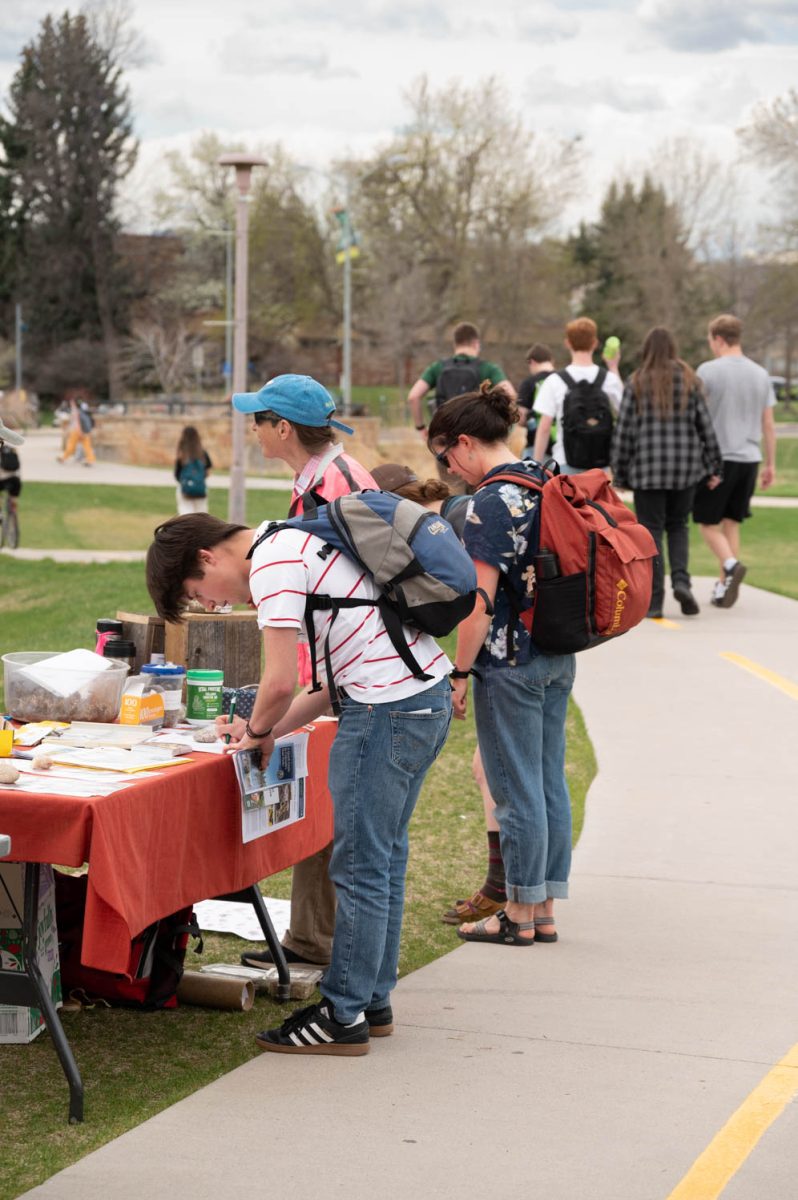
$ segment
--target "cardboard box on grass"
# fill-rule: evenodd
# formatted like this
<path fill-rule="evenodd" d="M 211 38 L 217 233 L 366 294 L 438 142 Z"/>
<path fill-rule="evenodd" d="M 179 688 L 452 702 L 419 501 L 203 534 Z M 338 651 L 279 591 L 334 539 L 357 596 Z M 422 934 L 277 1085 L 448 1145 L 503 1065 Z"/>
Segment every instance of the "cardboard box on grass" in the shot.
<path fill-rule="evenodd" d="M 21 921 L 24 905 L 25 863 L 0 863 L 0 963 L 4 970 L 24 971 Z M 61 1007 L 62 999 L 56 918 L 53 869 L 48 863 L 40 866 L 40 880 L 37 922 L 38 927 L 37 958 L 39 968 L 56 1008 Z M 46 1027 L 40 1009 L 0 1003 L 0 1043 L 26 1043 L 31 1041 Z"/>

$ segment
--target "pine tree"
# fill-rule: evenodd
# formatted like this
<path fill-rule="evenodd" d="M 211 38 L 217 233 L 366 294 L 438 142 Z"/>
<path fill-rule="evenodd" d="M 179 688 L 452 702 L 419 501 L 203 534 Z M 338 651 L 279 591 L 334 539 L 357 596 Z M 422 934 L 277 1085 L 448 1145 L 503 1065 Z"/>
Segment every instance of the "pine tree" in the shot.
<path fill-rule="evenodd" d="M 103 344 L 111 396 L 117 389 L 117 327 L 121 320 L 118 275 L 113 243 L 118 228 L 114 210 L 119 185 L 136 161 L 128 94 L 111 53 L 93 39 L 85 16 L 64 14 L 57 22 L 46 16 L 36 39 L 23 49 L 19 68 L 12 81 L 8 101 L 9 118 L 0 129 L 0 138 L 6 157 L 3 182 L 14 216 L 15 270 L 16 291 L 24 306 L 30 356 L 43 360 L 65 342 L 82 339 Z"/>

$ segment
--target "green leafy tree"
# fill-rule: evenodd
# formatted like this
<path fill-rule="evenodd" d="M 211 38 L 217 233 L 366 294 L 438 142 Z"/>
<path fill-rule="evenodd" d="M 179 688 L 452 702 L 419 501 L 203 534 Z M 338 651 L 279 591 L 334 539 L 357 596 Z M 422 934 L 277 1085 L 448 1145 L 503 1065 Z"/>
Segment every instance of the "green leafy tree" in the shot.
<path fill-rule="evenodd" d="M 668 200 L 664 188 L 645 176 L 639 187 L 630 181 L 611 184 L 603 201 L 599 219 L 593 226 L 583 225 L 571 240 L 571 252 L 582 282 L 581 310 L 596 319 L 602 336 L 617 334 L 625 348 L 625 363 L 630 366 L 650 326 L 665 325 L 675 334 L 684 357 L 701 353 L 702 321 L 706 303 L 687 233 L 676 204 Z"/>
<path fill-rule="evenodd" d="M 249 348 L 251 357 L 263 370 L 276 368 L 306 332 L 334 334 L 336 314 L 328 282 L 333 255 L 312 206 L 303 199 L 300 188 L 302 173 L 278 145 L 264 150 L 269 167 L 253 171 L 249 242 Z M 220 154 L 245 147 L 223 143 L 215 133 L 205 133 L 194 142 L 188 154 L 172 153 L 168 159 L 170 178 L 156 199 L 159 220 L 181 238 L 182 252 L 171 275 L 149 295 L 149 307 L 158 309 L 158 319 L 176 327 L 188 319 L 224 316 L 225 246 L 224 231 L 235 229 L 235 179 L 233 169 L 217 164 Z M 222 332 L 205 335 L 222 340 Z"/>
<path fill-rule="evenodd" d="M 9 201 L 13 224 L 15 288 L 24 306 L 30 358 L 43 362 L 62 344 L 82 340 L 103 345 L 111 394 L 118 390 L 117 328 L 124 324 L 123 293 L 115 251 L 115 238 L 118 228 L 114 211 L 119 185 L 134 164 L 136 153 L 127 91 L 122 82 L 122 72 L 109 51 L 93 37 L 86 16 L 65 14 L 58 20 L 46 16 L 35 39 L 22 50 L 21 63 L 11 83 L 7 105 L 9 114 L 0 131 L 5 158 L 0 186 Z"/>

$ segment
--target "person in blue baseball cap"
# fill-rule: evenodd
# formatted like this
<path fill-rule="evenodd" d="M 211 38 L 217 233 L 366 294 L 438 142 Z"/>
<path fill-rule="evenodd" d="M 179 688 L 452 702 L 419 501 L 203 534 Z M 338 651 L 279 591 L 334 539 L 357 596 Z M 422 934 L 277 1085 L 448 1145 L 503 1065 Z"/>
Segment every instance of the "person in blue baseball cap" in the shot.
<path fill-rule="evenodd" d="M 348 493 L 378 487 L 372 475 L 336 441 L 336 429 L 351 434 L 352 428 L 332 418 L 337 408 L 331 395 L 318 381 L 307 375 L 285 374 L 273 378 L 257 392 L 234 394 L 231 401 L 238 411 L 253 415 L 253 427 L 264 458 L 282 460 L 295 471 L 289 518 L 304 512 L 304 498 L 309 495 L 316 504 L 324 504 Z M 282 940 L 287 962 L 327 966 L 330 960 L 335 917 L 335 892 L 328 873 L 332 843 L 293 868 L 290 925 Z M 311 683 L 310 659 L 306 642 L 298 645 L 298 683 L 304 687 Z M 242 954 L 242 962 L 247 966 L 261 967 L 273 963 L 269 949 Z"/>
<path fill-rule="evenodd" d="M 293 423 L 307 426 L 315 429 L 328 426 L 349 434 L 354 432 L 352 428 L 334 419 L 332 415 L 336 410 L 335 402 L 326 388 L 310 376 L 294 374 L 282 374 L 267 382 L 258 392 L 233 394 L 232 405 L 239 411 L 246 414 L 271 413 Z"/>

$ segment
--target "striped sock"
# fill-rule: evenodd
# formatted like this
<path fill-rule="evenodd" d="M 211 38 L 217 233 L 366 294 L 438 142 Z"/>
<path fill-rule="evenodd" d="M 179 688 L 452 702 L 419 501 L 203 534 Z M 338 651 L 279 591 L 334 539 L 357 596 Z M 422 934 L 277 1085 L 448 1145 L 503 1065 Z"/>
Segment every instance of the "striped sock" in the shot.
<path fill-rule="evenodd" d="M 496 902 L 502 902 L 506 901 L 505 878 L 505 873 L 500 844 L 500 835 L 498 831 L 487 831 L 488 845 L 488 872 L 481 889 L 483 895 Z"/>

